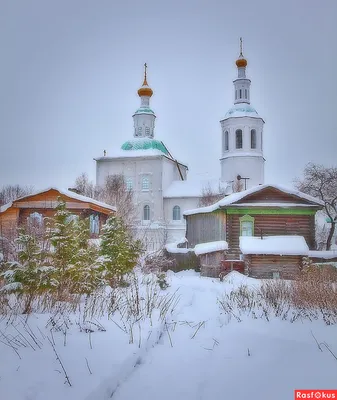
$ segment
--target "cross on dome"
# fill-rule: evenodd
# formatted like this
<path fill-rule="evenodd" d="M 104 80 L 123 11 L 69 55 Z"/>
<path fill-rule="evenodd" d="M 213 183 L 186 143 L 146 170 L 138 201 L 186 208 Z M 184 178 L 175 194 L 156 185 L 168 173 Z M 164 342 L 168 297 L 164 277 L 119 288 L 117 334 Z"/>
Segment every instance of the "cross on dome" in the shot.
<path fill-rule="evenodd" d="M 147 82 L 147 69 L 148 67 L 146 62 L 144 65 L 144 79 L 142 87 L 138 90 L 138 94 L 140 97 L 145 96 L 150 97 L 153 95 L 153 91 L 152 90 L 149 86 Z"/>
<path fill-rule="evenodd" d="M 243 53 L 243 41 L 241 36 L 240 39 L 240 53 L 239 57 L 236 61 L 236 64 L 238 68 L 245 68 L 247 65 L 247 60 L 244 58 Z"/>

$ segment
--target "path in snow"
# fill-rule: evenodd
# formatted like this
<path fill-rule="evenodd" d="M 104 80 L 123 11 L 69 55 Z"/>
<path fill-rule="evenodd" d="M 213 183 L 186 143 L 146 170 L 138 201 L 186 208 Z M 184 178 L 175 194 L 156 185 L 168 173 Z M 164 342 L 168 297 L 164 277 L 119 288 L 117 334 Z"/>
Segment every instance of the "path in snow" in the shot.
<path fill-rule="evenodd" d="M 181 301 L 174 315 L 175 329 L 170 332 L 173 348 L 167 333 L 154 346 L 142 351 L 140 365 L 128 369 L 128 373 L 123 375 L 113 395 L 113 400 L 128 400 L 134 398 L 143 398 L 147 400 L 199 400 L 253 399 L 265 399 L 282 400 L 293 397 L 294 389 L 303 388 L 334 388 L 337 378 L 337 364 L 329 352 L 320 352 L 314 342 L 310 331 L 315 329 L 315 324 L 305 323 L 290 324 L 290 322 L 274 320 L 270 322 L 248 318 L 240 323 L 233 321 L 227 325 L 221 319 L 217 298 L 223 291 L 224 286 L 217 281 L 192 276 L 180 281 L 175 278 L 175 285 L 180 285 Z M 106 400 L 101 390 L 102 397 L 89 397 L 85 400 Z M 196 332 L 200 323 L 204 321 L 202 327 Z M 328 328 L 319 324 L 318 329 Z M 322 342 L 325 337 L 318 337 Z M 100 389 L 106 386 L 106 381 Z"/>

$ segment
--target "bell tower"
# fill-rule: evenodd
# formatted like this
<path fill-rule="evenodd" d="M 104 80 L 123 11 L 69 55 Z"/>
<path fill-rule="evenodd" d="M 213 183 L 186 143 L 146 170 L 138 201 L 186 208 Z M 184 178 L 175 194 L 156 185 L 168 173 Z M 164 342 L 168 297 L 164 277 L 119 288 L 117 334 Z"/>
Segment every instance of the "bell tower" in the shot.
<path fill-rule="evenodd" d="M 234 86 L 234 104 L 225 115 L 224 119 L 220 121 L 222 130 L 222 145 L 220 162 L 221 166 L 221 177 L 222 181 L 231 184 L 234 191 L 244 190 L 264 183 L 264 164 L 265 160 L 263 156 L 263 129 L 264 121 L 250 104 L 250 92 L 251 80 L 246 77 L 246 68 L 248 63 L 246 59 L 243 55 L 243 47 L 242 38 L 240 38 L 240 54 L 236 61 L 237 75 L 233 82 Z"/>
<path fill-rule="evenodd" d="M 150 99 L 154 93 L 147 83 L 147 65 L 145 62 L 144 67 L 144 79 L 143 84 L 138 91 L 138 94 L 141 100 L 140 107 L 136 111 L 133 116 L 134 124 L 134 137 L 139 138 L 153 138 L 154 134 L 155 120 L 156 116 L 154 112 L 150 107 Z"/>

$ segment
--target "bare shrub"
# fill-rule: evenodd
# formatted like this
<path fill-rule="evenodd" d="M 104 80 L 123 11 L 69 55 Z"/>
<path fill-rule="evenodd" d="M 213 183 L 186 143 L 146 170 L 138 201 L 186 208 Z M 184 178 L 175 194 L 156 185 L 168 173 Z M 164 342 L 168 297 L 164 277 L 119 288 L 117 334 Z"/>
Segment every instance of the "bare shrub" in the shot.
<path fill-rule="evenodd" d="M 143 263 L 142 270 L 145 273 L 160 273 L 163 271 L 167 271 L 170 269 L 174 269 L 176 266 L 176 262 L 175 260 L 168 257 L 161 251 L 155 253 L 149 254 L 146 256 Z"/>
<path fill-rule="evenodd" d="M 337 271 L 335 267 L 325 268 L 311 266 L 304 269 L 294 281 L 276 280 L 265 280 L 258 289 L 249 288 L 243 285 L 227 294 L 218 300 L 221 309 L 224 314 L 228 316 L 229 320 L 233 317 L 240 322 L 243 314 L 252 316 L 254 318 L 262 318 L 269 321 L 272 316 L 293 322 L 299 318 L 312 320 L 315 319 L 321 319 L 328 325 L 337 323 Z"/>

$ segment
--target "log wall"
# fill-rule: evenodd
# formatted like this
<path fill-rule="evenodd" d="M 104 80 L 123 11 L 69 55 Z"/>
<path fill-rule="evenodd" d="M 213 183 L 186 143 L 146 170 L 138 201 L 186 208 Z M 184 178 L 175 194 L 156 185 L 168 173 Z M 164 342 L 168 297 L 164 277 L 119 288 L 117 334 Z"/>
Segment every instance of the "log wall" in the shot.
<path fill-rule="evenodd" d="M 254 278 L 265 279 L 273 279 L 273 272 L 277 272 L 280 274 L 280 278 L 285 279 L 294 279 L 299 272 L 302 265 L 302 256 L 290 256 L 268 255 L 249 255 L 245 256 L 246 270 L 247 275 Z"/>
<path fill-rule="evenodd" d="M 314 215 L 260 215 L 248 214 L 254 218 L 254 236 L 259 236 L 262 228 L 262 234 L 266 236 L 285 235 L 299 235 L 304 237 L 310 249 L 315 249 L 315 219 Z M 240 218 L 243 215 L 231 214 L 227 216 L 227 223 L 226 227 L 227 233 L 227 240 L 231 253 L 239 257 L 240 251 L 239 247 L 240 227 Z"/>

